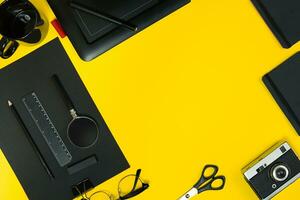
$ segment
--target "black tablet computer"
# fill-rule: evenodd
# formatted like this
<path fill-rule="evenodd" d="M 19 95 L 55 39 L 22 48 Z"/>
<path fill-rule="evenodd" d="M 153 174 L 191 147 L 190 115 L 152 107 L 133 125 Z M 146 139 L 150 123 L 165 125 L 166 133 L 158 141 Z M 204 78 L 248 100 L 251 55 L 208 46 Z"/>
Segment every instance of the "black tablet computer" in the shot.
<path fill-rule="evenodd" d="M 55 14 L 80 57 L 85 61 L 89 61 L 100 55 L 123 41 L 136 34 L 157 21 L 171 13 L 190 2 L 190 0 L 48 0 L 48 2 Z"/>

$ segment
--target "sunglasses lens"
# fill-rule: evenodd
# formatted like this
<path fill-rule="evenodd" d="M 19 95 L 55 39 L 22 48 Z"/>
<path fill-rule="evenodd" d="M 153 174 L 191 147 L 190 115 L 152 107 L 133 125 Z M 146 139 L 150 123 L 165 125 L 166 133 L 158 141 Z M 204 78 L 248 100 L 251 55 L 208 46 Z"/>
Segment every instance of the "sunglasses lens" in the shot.
<path fill-rule="evenodd" d="M 98 192 L 93 195 L 92 195 L 90 199 L 93 200 L 113 200 L 112 196 L 109 194 L 103 191 L 100 191 Z"/>
<path fill-rule="evenodd" d="M 137 183 L 136 181 L 136 186 L 134 187 L 135 182 L 136 178 L 136 176 L 134 175 L 130 175 L 128 176 L 121 181 L 119 185 L 119 195 L 121 196 L 125 196 L 142 187 L 142 182 L 138 179 Z"/>

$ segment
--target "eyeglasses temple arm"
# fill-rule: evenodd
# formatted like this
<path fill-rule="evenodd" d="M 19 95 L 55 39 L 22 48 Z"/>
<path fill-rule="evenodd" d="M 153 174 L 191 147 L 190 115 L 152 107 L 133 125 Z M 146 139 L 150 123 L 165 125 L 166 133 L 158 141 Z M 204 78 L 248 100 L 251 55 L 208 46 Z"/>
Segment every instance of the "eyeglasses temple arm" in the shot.
<path fill-rule="evenodd" d="M 149 188 L 149 184 L 144 183 L 142 187 L 138 189 L 133 191 L 126 195 L 122 197 L 119 197 L 119 200 L 124 200 L 134 197 L 138 195 L 144 191 Z"/>
<path fill-rule="evenodd" d="M 136 173 L 135 179 L 133 187 L 131 191 L 132 193 L 136 188 L 137 184 L 140 177 L 141 171 L 141 169 L 138 169 Z"/>

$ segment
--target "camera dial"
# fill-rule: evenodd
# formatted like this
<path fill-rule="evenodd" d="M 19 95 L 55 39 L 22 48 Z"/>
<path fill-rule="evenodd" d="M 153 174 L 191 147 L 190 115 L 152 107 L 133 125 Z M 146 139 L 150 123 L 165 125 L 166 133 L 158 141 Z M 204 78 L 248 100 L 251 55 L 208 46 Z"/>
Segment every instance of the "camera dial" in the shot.
<path fill-rule="evenodd" d="M 279 182 L 285 181 L 288 178 L 289 174 L 289 170 L 286 166 L 282 164 L 277 164 L 279 165 L 276 165 L 272 168 L 271 173 L 272 178 L 276 181 Z"/>

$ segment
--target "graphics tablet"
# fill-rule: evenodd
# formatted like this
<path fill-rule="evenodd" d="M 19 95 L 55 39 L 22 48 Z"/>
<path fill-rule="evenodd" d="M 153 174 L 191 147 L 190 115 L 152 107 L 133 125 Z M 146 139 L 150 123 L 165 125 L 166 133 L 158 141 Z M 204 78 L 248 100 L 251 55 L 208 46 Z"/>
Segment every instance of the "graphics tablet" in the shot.
<path fill-rule="evenodd" d="M 164 17 L 190 2 L 190 0 L 71 0 L 48 0 L 48 2 L 69 38 L 80 57 L 85 61 L 89 61 L 93 59 L 127 39 Z M 106 16 L 131 24 L 137 27 L 137 31 L 130 30 L 87 12 L 71 7 L 70 3 L 75 3 L 81 5 L 85 8 L 95 13 L 99 13 Z"/>

